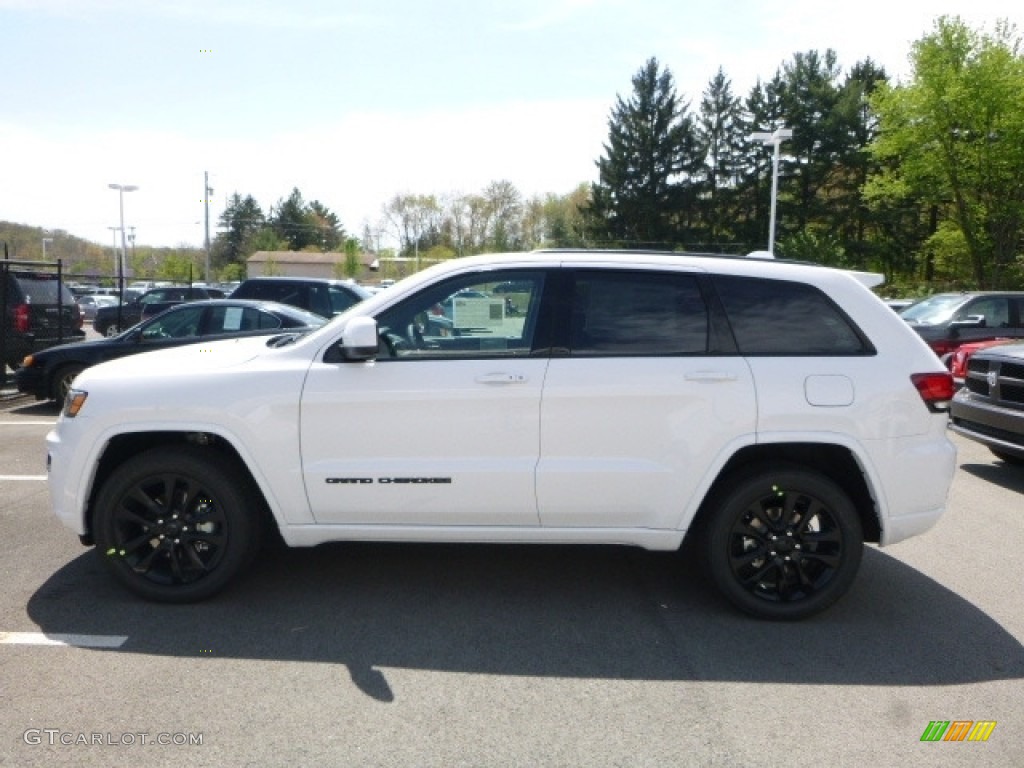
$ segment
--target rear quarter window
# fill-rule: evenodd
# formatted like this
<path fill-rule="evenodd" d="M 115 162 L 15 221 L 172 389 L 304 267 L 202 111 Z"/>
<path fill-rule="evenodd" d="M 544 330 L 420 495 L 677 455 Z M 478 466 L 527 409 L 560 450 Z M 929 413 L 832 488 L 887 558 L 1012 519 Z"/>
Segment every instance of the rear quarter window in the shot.
<path fill-rule="evenodd" d="M 745 356 L 848 356 L 873 354 L 874 350 L 866 338 L 832 300 L 815 286 L 789 281 L 715 275 L 713 282 L 724 307 L 740 353 Z"/>
<path fill-rule="evenodd" d="M 74 302 L 74 298 L 68 289 L 55 279 L 18 277 L 18 283 L 29 304 L 44 305 L 55 305 L 59 303 L 69 304 Z"/>

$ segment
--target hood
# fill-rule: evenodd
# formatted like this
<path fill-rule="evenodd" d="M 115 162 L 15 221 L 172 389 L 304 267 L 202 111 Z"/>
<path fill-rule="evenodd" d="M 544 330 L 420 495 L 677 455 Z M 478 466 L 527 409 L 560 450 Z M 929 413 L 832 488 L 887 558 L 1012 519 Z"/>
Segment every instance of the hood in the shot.
<path fill-rule="evenodd" d="M 76 381 L 86 387 L 90 381 L 110 379 L 169 377 L 203 371 L 211 371 L 227 369 L 242 365 L 268 351 L 268 342 L 273 336 L 252 337 L 191 344 L 127 356 L 91 367 L 82 373 Z"/>

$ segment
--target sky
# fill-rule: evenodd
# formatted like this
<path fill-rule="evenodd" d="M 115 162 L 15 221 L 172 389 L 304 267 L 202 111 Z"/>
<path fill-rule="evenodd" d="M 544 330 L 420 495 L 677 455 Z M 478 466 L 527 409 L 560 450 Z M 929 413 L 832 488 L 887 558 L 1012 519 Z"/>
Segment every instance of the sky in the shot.
<path fill-rule="evenodd" d="M 690 0 L 0 0 L 0 219 L 65 232 L 109 245 L 120 222 L 120 194 L 110 183 L 139 187 L 123 195 L 125 227 L 134 227 L 138 245 L 202 247 L 204 239 L 204 173 L 208 174 L 211 236 L 231 194 L 253 195 L 266 213 L 297 187 L 306 201 L 318 200 L 338 215 L 348 234 L 358 236 L 381 221 L 383 206 L 397 194 L 477 194 L 493 181 L 511 181 L 524 197 L 568 194 L 581 183 L 595 181 L 615 99 L 631 97 L 633 77 L 652 56 L 673 74 L 678 95 L 696 108 L 708 83 L 721 68 L 740 98 L 800 52 L 834 50 L 844 71 L 869 57 L 896 79 L 908 78 L 910 45 L 931 32 L 940 15 L 958 16 L 974 28 L 991 31 L 1002 18 L 1024 29 L 1024 8 L 1018 0 L 866 0 L 853 4 L 818 0 L 694 2 Z"/>

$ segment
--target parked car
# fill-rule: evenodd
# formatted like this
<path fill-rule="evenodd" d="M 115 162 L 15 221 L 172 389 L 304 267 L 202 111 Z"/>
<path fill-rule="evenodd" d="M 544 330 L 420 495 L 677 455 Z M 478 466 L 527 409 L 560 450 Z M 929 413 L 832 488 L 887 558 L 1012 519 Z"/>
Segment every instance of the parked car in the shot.
<path fill-rule="evenodd" d="M 865 541 L 888 545 L 924 532 L 942 516 L 956 465 L 956 450 L 946 431 L 952 377 L 915 333 L 851 273 L 815 265 L 756 259 L 621 252 L 540 252 L 457 258 L 411 276 L 288 345 L 252 338 L 192 346 L 101 364 L 81 373 L 47 442 L 51 499 L 56 516 L 99 553 L 96 558 L 126 587 L 146 599 L 182 602 L 207 598 L 227 586 L 261 551 L 262 531 L 274 530 L 287 545 L 303 547 L 339 540 L 614 544 L 675 551 L 688 539 L 723 596 L 748 614 L 771 619 L 799 619 L 821 611 L 845 594 L 858 572 Z M 507 315 L 500 299 L 455 313 L 456 336 L 418 334 L 416 319 L 449 297 L 471 290 L 485 295 L 505 281 L 523 284 L 521 314 Z M 351 589 L 352 585 L 318 584 L 316 589 Z"/>
<path fill-rule="evenodd" d="M 961 344 L 1001 338 L 1024 338 L 1024 292 L 966 292 L 939 294 L 923 299 L 900 312 L 900 316 L 917 331 L 939 357 L 948 364 L 948 358 Z"/>
<path fill-rule="evenodd" d="M 102 306 L 116 306 L 118 302 L 117 296 L 89 294 L 87 295 L 78 296 L 76 300 L 82 312 L 84 321 L 90 322 L 95 319 L 98 308 Z"/>
<path fill-rule="evenodd" d="M 0 363 L 15 370 L 26 354 L 59 344 L 84 338 L 82 312 L 69 289 L 52 273 L 3 269 L 0 278 L 6 275 L 4 305 L 6 312 L 0 332 L 3 354 Z"/>
<path fill-rule="evenodd" d="M 883 301 L 892 309 L 897 312 L 901 312 L 909 307 L 918 301 L 917 299 L 903 298 L 884 298 Z"/>
<path fill-rule="evenodd" d="M 969 358 L 964 385 L 953 398 L 950 414 L 950 427 L 952 431 L 988 447 L 995 456 L 1012 465 L 1024 466 L 1024 342 L 997 345 L 976 352 Z"/>
<path fill-rule="evenodd" d="M 969 360 L 974 353 L 993 346 L 1002 344 L 1013 343 L 1012 339 L 997 338 L 989 340 L 962 344 L 948 357 L 948 366 L 953 377 L 955 387 L 959 389 L 965 382 Z"/>
<path fill-rule="evenodd" d="M 14 374 L 18 391 L 34 395 L 38 399 L 63 400 L 76 375 L 92 365 L 129 355 L 210 340 L 313 330 L 325 322 L 324 318 L 294 307 L 268 302 L 217 299 L 179 304 L 115 337 L 58 346 L 27 356 Z"/>
<path fill-rule="evenodd" d="M 136 324 L 145 317 L 151 317 L 176 304 L 213 298 L 207 288 L 194 286 L 172 286 L 155 288 L 146 291 L 130 301 L 126 299 L 125 304 L 99 308 L 93 321 L 93 328 L 102 335 L 110 337 L 117 335 L 123 330 Z"/>
<path fill-rule="evenodd" d="M 231 294 L 231 298 L 243 298 L 275 301 L 303 308 L 329 318 L 337 315 L 369 297 L 371 293 L 354 282 L 330 279 L 294 277 L 254 277 L 243 281 Z"/>

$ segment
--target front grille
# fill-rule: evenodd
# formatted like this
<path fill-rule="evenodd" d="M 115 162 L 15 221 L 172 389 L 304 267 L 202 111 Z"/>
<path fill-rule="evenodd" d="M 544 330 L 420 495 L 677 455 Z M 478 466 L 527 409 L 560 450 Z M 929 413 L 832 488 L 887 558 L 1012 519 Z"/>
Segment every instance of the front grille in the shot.
<path fill-rule="evenodd" d="M 1003 358 L 974 355 L 969 359 L 966 377 L 964 386 L 974 395 L 985 399 L 994 405 L 1010 408 L 1024 409 L 1024 363 Z"/>

